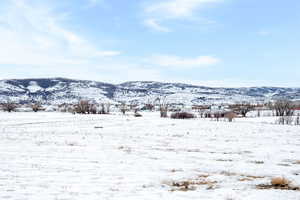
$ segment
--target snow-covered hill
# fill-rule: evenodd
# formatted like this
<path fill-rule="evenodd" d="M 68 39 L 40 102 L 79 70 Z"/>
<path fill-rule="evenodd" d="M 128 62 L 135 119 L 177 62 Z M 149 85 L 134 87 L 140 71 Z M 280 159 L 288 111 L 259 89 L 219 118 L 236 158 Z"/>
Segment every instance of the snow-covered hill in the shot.
<path fill-rule="evenodd" d="M 52 104 L 69 103 L 76 102 L 80 99 L 94 100 L 98 102 L 132 102 L 141 103 L 152 102 L 158 97 L 166 97 L 166 100 L 171 103 L 186 104 L 221 103 L 228 103 L 246 101 L 267 101 L 271 99 L 282 98 L 287 98 L 296 100 L 300 100 L 300 88 L 257 87 L 245 88 L 215 88 L 191 85 L 179 83 L 167 83 L 143 81 L 129 82 L 116 85 L 107 83 L 92 81 L 65 79 L 66 78 L 52 78 L 48 79 L 22 79 L 0 80 L 0 102 L 11 101 L 25 103 L 35 101 Z"/>

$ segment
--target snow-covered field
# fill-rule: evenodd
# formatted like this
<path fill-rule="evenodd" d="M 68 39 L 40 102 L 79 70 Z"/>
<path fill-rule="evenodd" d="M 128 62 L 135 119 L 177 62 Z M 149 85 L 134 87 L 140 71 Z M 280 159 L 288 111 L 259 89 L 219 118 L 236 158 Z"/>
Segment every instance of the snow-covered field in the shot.
<path fill-rule="evenodd" d="M 179 199 L 248 200 L 277 200 L 300 200 L 300 191 L 267 189 L 263 190 L 255 187 L 260 184 L 269 184 L 272 177 L 283 176 L 292 181 L 294 185 L 300 185 L 300 127 L 269 124 L 272 120 L 260 119 L 237 119 L 234 123 L 224 122 L 217 122 L 204 119 L 184 120 L 160 119 L 158 113 L 143 113 L 143 118 L 136 118 L 117 114 L 107 115 L 75 115 L 64 113 L 0 113 L 0 200 L 7 200 L 122 200 L 175 200 Z M 190 184 L 187 188 L 177 187 L 185 182 Z"/>

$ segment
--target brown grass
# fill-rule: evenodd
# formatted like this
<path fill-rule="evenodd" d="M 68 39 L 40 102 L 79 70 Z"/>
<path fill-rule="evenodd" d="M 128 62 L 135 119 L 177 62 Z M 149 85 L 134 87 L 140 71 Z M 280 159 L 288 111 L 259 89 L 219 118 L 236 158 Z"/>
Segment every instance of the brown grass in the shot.
<path fill-rule="evenodd" d="M 196 116 L 194 114 L 186 112 L 177 112 L 172 114 L 171 113 L 171 118 L 174 119 L 189 119 L 196 118 Z"/>
<path fill-rule="evenodd" d="M 264 161 L 250 161 L 250 163 L 259 164 L 264 164 Z"/>
<path fill-rule="evenodd" d="M 167 185 L 171 187 L 171 190 L 169 190 L 173 192 L 178 191 L 192 191 L 197 189 L 197 186 L 206 186 L 207 191 L 208 190 L 215 189 L 216 187 L 217 181 L 207 180 L 207 178 L 211 175 L 204 173 L 203 173 L 194 178 L 190 179 L 179 181 L 163 182 L 164 185 Z M 176 172 L 178 170 L 172 170 L 172 172 Z"/>
<path fill-rule="evenodd" d="M 290 184 L 290 181 L 285 178 L 281 177 L 274 177 L 276 178 L 272 178 L 271 181 L 271 185 L 278 186 L 286 186 Z"/>
<path fill-rule="evenodd" d="M 276 165 L 287 167 L 292 166 L 290 164 L 284 163 L 280 163 Z"/>
<path fill-rule="evenodd" d="M 263 176 L 258 176 L 252 175 L 242 174 L 231 172 L 225 171 L 223 171 L 219 174 L 226 176 L 234 176 L 241 177 L 237 180 L 242 182 L 247 181 L 252 181 L 256 179 L 262 179 L 267 177 Z"/>
<path fill-rule="evenodd" d="M 233 162 L 233 160 L 231 159 L 218 159 L 215 161 L 226 162 Z"/>
<path fill-rule="evenodd" d="M 295 190 L 300 191 L 300 187 L 296 186 L 293 186 L 291 183 L 291 181 L 283 177 L 274 177 L 273 179 L 272 177 L 270 184 L 261 184 L 256 187 L 259 189 L 272 189 L 289 190 Z"/>
<path fill-rule="evenodd" d="M 171 191 L 191 191 L 196 190 L 197 187 L 195 187 L 201 185 L 205 185 L 208 187 L 205 189 L 213 189 L 215 187 L 216 181 L 202 180 L 188 180 L 184 181 L 175 182 L 177 181 L 175 181 L 170 184 L 171 188 L 172 187 Z"/>
<path fill-rule="evenodd" d="M 237 179 L 242 182 L 247 181 L 253 181 L 253 179 L 251 178 L 239 178 L 241 179 Z"/>
<path fill-rule="evenodd" d="M 296 160 L 293 164 L 300 164 L 300 160 Z"/>

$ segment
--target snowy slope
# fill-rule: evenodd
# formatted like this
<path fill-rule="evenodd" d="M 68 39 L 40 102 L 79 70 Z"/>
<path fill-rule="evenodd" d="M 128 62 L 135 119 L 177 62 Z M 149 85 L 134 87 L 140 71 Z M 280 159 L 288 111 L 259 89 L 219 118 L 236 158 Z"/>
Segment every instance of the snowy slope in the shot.
<path fill-rule="evenodd" d="M 76 80 L 61 78 L 54 78 L 50 79 L 24 79 L 4 80 L 0 81 L 0 102 L 11 100 L 23 103 L 35 101 L 41 101 L 45 103 L 55 104 L 76 102 L 80 99 L 94 100 L 98 102 L 132 102 L 141 103 L 152 102 L 159 97 L 166 97 L 167 101 L 171 103 L 184 104 L 194 104 L 229 103 L 245 101 L 262 101 L 285 97 L 292 99 L 300 99 L 300 88 L 286 88 L 264 87 L 240 88 L 214 88 L 177 83 L 167 83 L 143 81 L 129 82 L 116 85 L 112 84 L 93 81 Z"/>

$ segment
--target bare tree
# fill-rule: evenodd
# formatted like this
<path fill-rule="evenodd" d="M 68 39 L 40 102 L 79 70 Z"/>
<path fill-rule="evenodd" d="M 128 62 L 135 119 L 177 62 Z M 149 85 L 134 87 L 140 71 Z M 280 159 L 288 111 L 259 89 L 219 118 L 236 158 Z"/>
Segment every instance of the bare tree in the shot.
<path fill-rule="evenodd" d="M 293 102 L 288 100 L 282 99 L 283 100 L 278 100 L 274 103 L 272 107 L 275 112 L 275 115 L 279 117 L 278 122 L 280 124 L 292 124 L 293 120 L 293 118 L 295 106 Z"/>
<path fill-rule="evenodd" d="M 3 110 L 4 111 L 9 112 L 16 111 L 17 105 L 17 104 L 10 102 L 5 102 L 7 103 L 3 103 L 1 106 Z"/>
<path fill-rule="evenodd" d="M 97 112 L 96 106 L 88 101 L 86 100 L 82 100 L 78 102 L 74 107 L 74 109 L 76 113 L 85 114 L 96 114 Z"/>
<path fill-rule="evenodd" d="M 294 112 L 295 105 L 291 101 L 287 100 L 279 100 L 274 103 L 273 108 L 275 110 L 276 116 L 293 116 Z"/>

